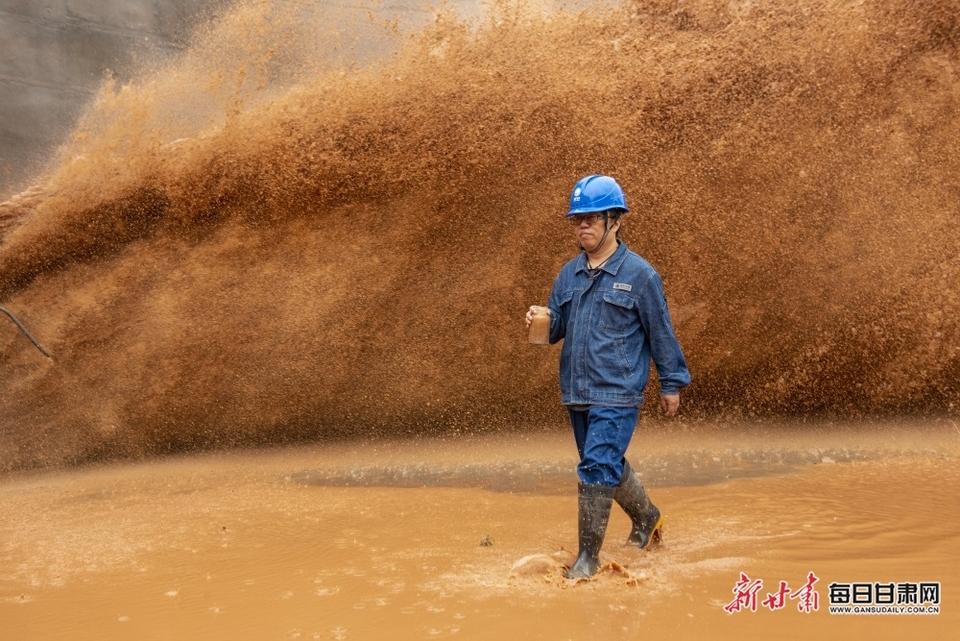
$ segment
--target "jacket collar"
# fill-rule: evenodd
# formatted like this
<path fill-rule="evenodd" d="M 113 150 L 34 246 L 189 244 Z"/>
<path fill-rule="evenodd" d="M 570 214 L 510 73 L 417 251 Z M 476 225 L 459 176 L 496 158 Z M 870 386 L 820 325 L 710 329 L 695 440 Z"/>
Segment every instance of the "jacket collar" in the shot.
<path fill-rule="evenodd" d="M 618 247 L 610 257 L 600 268 L 602 270 L 612 275 L 616 275 L 626 256 L 629 251 L 624 241 L 618 239 Z M 577 265 L 576 272 L 584 271 L 588 271 L 588 261 L 586 252 L 581 252 Z"/>

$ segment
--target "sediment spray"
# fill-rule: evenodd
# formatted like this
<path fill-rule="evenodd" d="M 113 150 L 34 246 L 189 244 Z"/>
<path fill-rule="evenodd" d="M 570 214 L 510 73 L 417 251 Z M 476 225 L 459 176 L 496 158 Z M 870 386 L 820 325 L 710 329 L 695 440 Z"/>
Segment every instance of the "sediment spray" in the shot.
<path fill-rule="evenodd" d="M 175 59 L 145 64 L 143 74 L 127 84 L 106 83 L 29 198 L 16 202 L 0 230 L 0 298 L 31 312 L 31 325 L 59 357 L 43 361 L 13 332 L 1 334 L 0 467 L 11 468 L 250 443 L 272 443 L 340 436 L 475 432 L 561 423 L 554 349 L 528 347 L 522 315 L 531 304 L 544 304 L 557 269 L 578 251 L 561 216 L 572 185 L 584 174 L 616 176 L 631 200 L 621 236 L 663 274 L 673 320 L 695 378 L 684 399 L 686 416 L 840 416 L 957 411 L 960 224 L 960 9 L 956 1 L 911 2 L 815 0 L 732 2 L 638 0 L 565 10 L 527 2 L 496 2 L 469 22 L 442 8 L 413 32 L 395 28 L 374 11 L 372 22 L 305 20 L 301 3 L 240 2 L 196 31 L 190 47 Z"/>

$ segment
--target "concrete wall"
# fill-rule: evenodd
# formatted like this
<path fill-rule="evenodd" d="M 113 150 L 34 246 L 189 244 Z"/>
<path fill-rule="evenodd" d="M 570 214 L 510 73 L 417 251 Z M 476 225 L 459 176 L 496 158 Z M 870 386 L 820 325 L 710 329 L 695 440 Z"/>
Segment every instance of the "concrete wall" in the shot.
<path fill-rule="evenodd" d="M 136 53 L 154 55 L 180 50 L 197 20 L 228 4 L 233 0 L 0 0 L 0 202 L 28 186 L 72 128 L 109 70 L 121 82 L 129 78 Z M 377 8 L 380 15 L 410 26 L 429 20 L 429 6 L 439 4 L 440 0 L 382 0 Z M 363 0 L 272 0 L 278 3 L 292 3 L 306 8 L 333 7 L 340 19 L 348 18 L 351 12 L 366 16 Z M 446 0 L 464 18 L 478 13 L 482 0 Z"/>
<path fill-rule="evenodd" d="M 122 79 L 129 70 L 133 54 L 146 46 L 174 50 L 180 47 L 190 24 L 205 9 L 213 5 L 215 0 L 0 0 L 0 198 L 28 186 L 23 182 L 38 170 L 70 129 L 109 69 Z"/>

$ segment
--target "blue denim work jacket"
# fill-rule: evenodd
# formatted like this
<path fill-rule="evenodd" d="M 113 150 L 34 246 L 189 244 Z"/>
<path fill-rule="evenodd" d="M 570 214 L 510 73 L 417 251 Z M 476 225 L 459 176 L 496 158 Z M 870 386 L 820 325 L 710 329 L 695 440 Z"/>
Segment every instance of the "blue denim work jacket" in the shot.
<path fill-rule="evenodd" d="M 684 356 L 673 330 L 659 274 L 647 261 L 630 251 L 621 240 L 617 249 L 591 279 L 585 252 L 564 265 L 555 281 L 548 305 L 551 311 L 550 343 L 564 340 L 560 358 L 560 384 L 563 405 L 598 405 L 618 407 L 639 407 L 643 402 L 643 392 L 649 377 L 651 357 L 656 365 L 662 394 L 675 394 L 691 380 Z"/>

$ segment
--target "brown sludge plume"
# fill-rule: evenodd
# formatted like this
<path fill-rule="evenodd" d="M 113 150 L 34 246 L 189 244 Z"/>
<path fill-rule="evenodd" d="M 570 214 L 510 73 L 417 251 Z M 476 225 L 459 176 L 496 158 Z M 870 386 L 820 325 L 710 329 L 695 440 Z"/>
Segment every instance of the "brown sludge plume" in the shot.
<path fill-rule="evenodd" d="M 341 436 L 520 429 L 563 421 L 556 384 L 556 350 L 526 345 L 525 307 L 545 302 L 555 273 L 576 251 L 562 216 L 574 180 L 589 173 L 610 173 L 623 183 L 631 206 L 623 237 L 663 274 L 674 320 L 695 379 L 685 396 L 686 415 L 848 416 L 957 411 L 960 373 L 957 284 L 960 280 L 960 2 L 865 1 L 647 2 L 578 11 L 498 3 L 471 26 L 444 12 L 420 32 L 369 45 L 375 25 L 325 36 L 280 2 L 240 4 L 197 33 L 192 49 L 127 86 L 107 85 L 38 188 L 0 206 L 0 299 L 55 356 L 48 361 L 6 320 L 1 333 L 0 465 L 5 469 L 251 443 L 271 443 Z"/>

